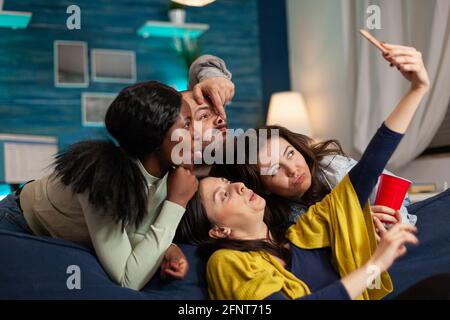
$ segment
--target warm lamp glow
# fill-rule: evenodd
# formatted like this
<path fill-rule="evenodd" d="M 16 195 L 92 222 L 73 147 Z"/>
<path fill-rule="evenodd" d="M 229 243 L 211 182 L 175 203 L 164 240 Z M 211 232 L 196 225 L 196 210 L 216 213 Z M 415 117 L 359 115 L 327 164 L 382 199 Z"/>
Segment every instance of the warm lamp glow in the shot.
<path fill-rule="evenodd" d="M 171 0 L 174 2 L 184 5 L 189 6 L 200 7 L 205 6 L 215 1 L 216 0 Z"/>
<path fill-rule="evenodd" d="M 294 132 L 306 135 L 311 136 L 311 127 L 304 100 L 301 94 L 296 92 L 280 92 L 272 95 L 269 108 L 266 124 L 269 125 L 280 125 Z"/>

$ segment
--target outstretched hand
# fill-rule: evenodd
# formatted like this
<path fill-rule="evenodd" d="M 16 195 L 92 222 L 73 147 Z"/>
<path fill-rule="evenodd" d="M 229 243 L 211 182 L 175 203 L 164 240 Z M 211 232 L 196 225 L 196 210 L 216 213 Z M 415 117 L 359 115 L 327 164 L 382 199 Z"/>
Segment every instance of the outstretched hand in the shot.
<path fill-rule="evenodd" d="M 410 80 L 412 89 L 417 90 L 427 90 L 430 86 L 430 80 L 423 62 L 422 55 L 419 51 L 412 47 L 403 46 L 385 43 L 382 43 L 383 47 L 389 51 L 382 56 L 391 64 L 391 67 L 396 67 L 409 82 Z"/>
<path fill-rule="evenodd" d="M 374 253 L 369 262 L 369 265 L 375 265 L 382 271 L 387 271 L 391 266 L 395 260 L 404 255 L 407 251 L 406 244 L 411 244 L 418 245 L 418 240 L 415 234 L 417 232 L 417 228 L 411 225 L 400 224 L 396 224 L 388 231 L 383 232 L 383 234 L 377 248 Z M 381 222 L 379 222 L 378 227 L 380 227 Z"/>

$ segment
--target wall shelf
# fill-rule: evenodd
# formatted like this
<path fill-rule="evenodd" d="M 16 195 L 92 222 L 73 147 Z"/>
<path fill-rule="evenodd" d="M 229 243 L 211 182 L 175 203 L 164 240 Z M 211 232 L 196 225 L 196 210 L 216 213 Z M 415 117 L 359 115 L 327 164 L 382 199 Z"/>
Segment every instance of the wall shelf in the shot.
<path fill-rule="evenodd" d="M 15 29 L 25 29 L 28 25 L 32 16 L 32 12 L 27 12 L 7 11 L 3 11 L 1 8 L 1 0 L 0 3 L 0 27 L 3 27 Z"/>
<path fill-rule="evenodd" d="M 209 29 L 209 24 L 192 23 L 176 24 L 170 22 L 160 21 L 148 21 L 137 30 L 137 34 L 145 38 L 151 37 L 184 38 L 196 39 Z"/>

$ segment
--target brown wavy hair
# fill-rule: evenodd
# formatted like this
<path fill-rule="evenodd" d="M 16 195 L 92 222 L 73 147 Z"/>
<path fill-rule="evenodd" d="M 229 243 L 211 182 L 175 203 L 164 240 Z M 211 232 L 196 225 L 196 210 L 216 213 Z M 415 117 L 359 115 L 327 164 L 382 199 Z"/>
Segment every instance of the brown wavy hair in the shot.
<path fill-rule="evenodd" d="M 272 237 L 270 241 L 262 239 L 250 240 L 244 240 L 223 238 L 217 239 L 209 237 L 209 230 L 214 227 L 208 218 L 205 208 L 202 203 L 198 190 L 189 202 L 186 207 L 186 211 L 181 220 L 176 231 L 175 242 L 191 244 L 199 246 L 199 252 L 203 257 L 207 258 L 216 251 L 222 249 L 228 249 L 247 252 L 254 251 L 264 251 L 272 255 L 279 257 L 289 264 L 291 260 L 291 255 L 290 250 L 285 247 L 288 242 L 286 235 L 287 226 L 275 226 L 272 220 L 272 216 L 268 213 L 267 206 L 264 215 L 264 220 Z"/>
<path fill-rule="evenodd" d="M 340 143 L 336 140 L 329 140 L 318 142 L 305 135 L 292 132 L 285 127 L 273 125 L 269 126 L 265 125 L 257 128 L 257 133 L 260 130 L 267 130 L 267 138 L 270 139 L 272 135 L 272 130 L 278 130 L 279 137 L 284 139 L 296 149 L 305 159 L 311 173 L 311 186 L 305 193 L 300 200 L 301 205 L 309 206 L 320 201 L 331 191 L 323 176 L 323 168 L 320 162 L 325 156 L 334 155 L 345 155 Z M 235 159 L 234 164 L 215 164 L 212 169 L 209 175 L 217 177 L 224 177 L 231 181 L 238 182 L 243 182 L 246 186 L 254 191 L 265 199 L 271 215 L 271 221 L 275 227 L 285 224 L 292 210 L 287 199 L 274 194 L 268 195 L 260 178 L 260 170 L 257 164 L 250 163 L 250 140 L 245 136 L 245 146 L 246 158 L 245 163 L 241 164 L 237 163 L 237 143 L 234 144 L 235 148 Z M 260 133 L 257 135 L 258 141 L 257 147 L 259 145 Z"/>

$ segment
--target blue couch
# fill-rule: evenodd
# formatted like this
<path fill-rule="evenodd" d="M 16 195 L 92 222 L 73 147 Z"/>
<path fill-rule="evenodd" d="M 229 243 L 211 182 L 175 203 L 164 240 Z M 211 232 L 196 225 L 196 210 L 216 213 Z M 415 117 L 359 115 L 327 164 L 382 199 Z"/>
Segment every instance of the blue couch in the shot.
<path fill-rule="evenodd" d="M 206 286 L 205 272 L 206 266 L 205 261 L 198 256 L 196 246 L 180 245 L 188 260 L 190 265 L 188 276 L 184 280 L 162 281 L 158 273 L 147 285 L 142 291 L 136 291 L 121 287 L 111 280 L 100 265 L 92 250 L 68 241 L 46 237 L 41 237 L 20 233 L 0 230 L 0 299 L 168 299 L 185 300 L 204 299 L 208 298 Z M 76 265 L 80 267 L 81 273 L 81 289 L 75 289 L 69 290 L 66 283 L 71 274 L 67 274 L 67 268 L 71 265 Z"/>

